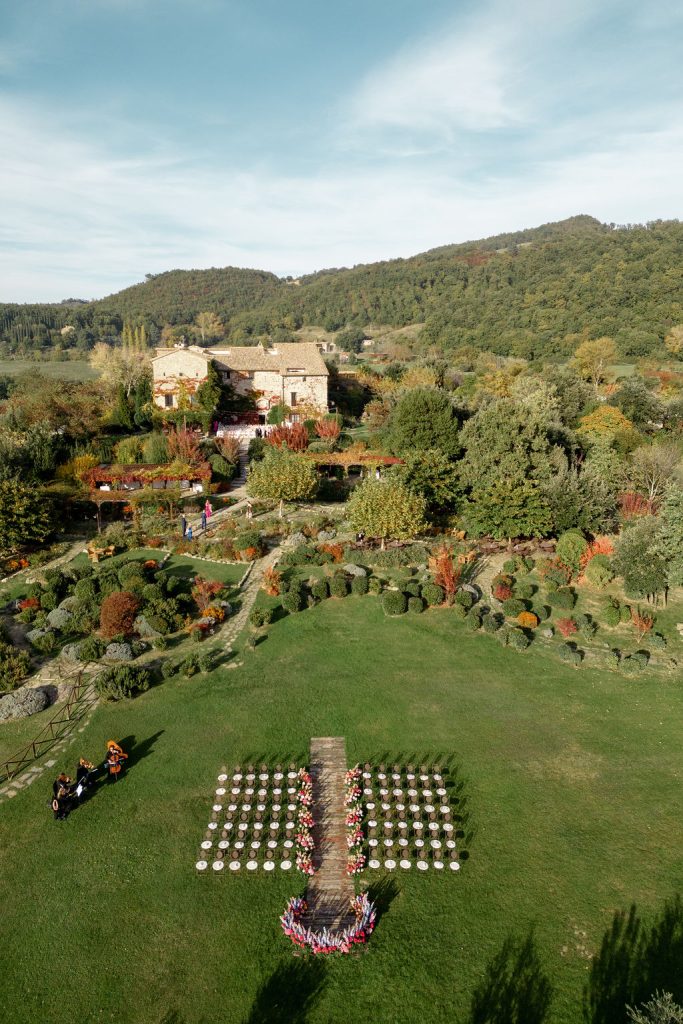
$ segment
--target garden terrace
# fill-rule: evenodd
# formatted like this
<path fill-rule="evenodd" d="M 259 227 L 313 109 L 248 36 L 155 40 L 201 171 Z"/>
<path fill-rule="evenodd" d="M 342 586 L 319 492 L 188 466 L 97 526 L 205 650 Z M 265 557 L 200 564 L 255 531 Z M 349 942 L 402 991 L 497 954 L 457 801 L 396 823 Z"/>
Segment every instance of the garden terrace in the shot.
<path fill-rule="evenodd" d="M 403 464 L 403 459 L 396 457 L 366 451 L 360 452 L 350 449 L 345 451 L 320 454 L 307 451 L 301 453 L 304 457 L 312 461 L 319 467 L 342 467 L 347 474 L 353 468 L 367 468 L 371 470 L 395 465 Z"/>

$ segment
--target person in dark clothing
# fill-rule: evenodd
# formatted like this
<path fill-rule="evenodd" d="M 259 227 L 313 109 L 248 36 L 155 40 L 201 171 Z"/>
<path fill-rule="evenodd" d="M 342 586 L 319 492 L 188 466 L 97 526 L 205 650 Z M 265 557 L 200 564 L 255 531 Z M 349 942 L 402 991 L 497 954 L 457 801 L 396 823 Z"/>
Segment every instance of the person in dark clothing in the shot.
<path fill-rule="evenodd" d="M 76 785 L 75 794 L 78 800 L 82 800 L 86 791 L 90 786 L 93 780 L 92 777 L 96 772 L 96 768 L 92 763 L 85 759 L 81 758 L 78 765 L 76 775 Z"/>
<path fill-rule="evenodd" d="M 181 515 L 179 521 L 182 537 L 185 538 L 187 530 L 187 521 L 184 515 Z"/>
<path fill-rule="evenodd" d="M 52 789 L 53 793 L 52 807 L 55 820 L 66 820 L 71 808 L 72 790 L 70 777 L 62 772 L 53 783 Z"/>
<path fill-rule="evenodd" d="M 206 511 L 205 513 L 204 509 L 201 514 L 201 527 L 203 531 L 206 531 L 207 521 Z"/>

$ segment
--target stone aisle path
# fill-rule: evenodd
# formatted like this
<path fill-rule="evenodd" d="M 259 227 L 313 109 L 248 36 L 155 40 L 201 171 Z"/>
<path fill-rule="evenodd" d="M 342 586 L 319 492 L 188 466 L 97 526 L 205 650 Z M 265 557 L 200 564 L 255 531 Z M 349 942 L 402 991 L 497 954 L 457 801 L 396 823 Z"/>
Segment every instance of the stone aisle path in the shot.
<path fill-rule="evenodd" d="M 314 862 L 316 872 L 309 881 L 306 896 L 308 907 L 307 924 L 316 930 L 323 928 L 334 931 L 342 930 L 356 920 L 350 910 L 350 901 L 356 895 L 353 880 L 346 872 L 348 853 L 346 841 L 345 776 L 347 767 L 344 737 L 331 738 L 312 738 L 310 750 L 310 772 L 313 782 L 313 814 L 315 822 L 313 833 L 315 843 Z"/>
<path fill-rule="evenodd" d="M 241 605 L 237 614 L 228 620 L 222 634 L 225 640 L 226 647 L 230 647 L 246 624 L 251 610 L 256 600 L 266 569 L 273 567 L 279 559 L 282 549 L 278 546 L 271 550 L 267 555 L 253 563 L 250 574 L 244 582 L 241 591 Z"/>

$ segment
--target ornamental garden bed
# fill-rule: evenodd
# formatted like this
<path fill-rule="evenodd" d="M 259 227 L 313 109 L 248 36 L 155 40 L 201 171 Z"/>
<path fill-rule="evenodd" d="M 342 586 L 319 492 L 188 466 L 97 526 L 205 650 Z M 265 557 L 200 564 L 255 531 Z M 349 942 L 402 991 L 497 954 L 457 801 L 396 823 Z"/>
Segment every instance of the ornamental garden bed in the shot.
<path fill-rule="evenodd" d="M 156 552 L 140 550 L 90 566 L 82 555 L 65 567 L 45 571 L 43 582 L 27 585 L 16 605 L 13 625 L 25 628 L 25 638 L 37 658 L 49 659 L 60 654 L 75 664 L 84 664 L 102 660 L 104 664 L 127 664 L 155 651 L 161 651 L 186 639 L 200 640 L 213 634 L 231 611 L 228 599 L 230 585 L 239 579 L 232 566 L 211 566 L 211 574 L 201 575 L 197 570 L 206 571 L 206 564 L 174 556 L 162 564 Z M 192 674 L 193 666 L 188 664 L 188 674 Z M 194 670 L 206 667 L 198 663 Z M 23 680 L 16 678 L 14 686 Z"/>

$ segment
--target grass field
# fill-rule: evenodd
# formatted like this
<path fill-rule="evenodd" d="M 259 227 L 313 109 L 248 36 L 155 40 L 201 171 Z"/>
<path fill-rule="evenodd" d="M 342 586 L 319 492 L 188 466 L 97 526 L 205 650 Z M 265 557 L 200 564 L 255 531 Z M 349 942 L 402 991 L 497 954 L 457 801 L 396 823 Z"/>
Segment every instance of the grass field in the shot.
<path fill-rule="evenodd" d="M 681 760 L 681 685 L 567 668 L 538 651 L 516 654 L 485 635 L 470 635 L 445 609 L 388 621 L 375 598 L 348 597 L 280 620 L 239 668 L 164 683 L 131 702 L 99 707 L 69 754 L 70 771 L 79 755 L 101 760 L 108 737 L 120 738 L 131 752 L 128 776 L 117 787 L 103 787 L 65 823 L 53 823 L 42 782 L 28 788 L 0 810 L 3 960 L 0 1001 L 7 1024 L 107 1021 L 141 1024 L 285 1024 L 340 1024 L 362 1019 L 377 1024 L 520 1022 L 570 1024 L 581 1020 L 581 993 L 613 911 L 634 902 L 647 915 L 683 886 L 683 796 Z M 283 760 L 306 751 L 311 735 L 345 735 L 349 759 L 415 760 L 452 755 L 460 782 L 468 858 L 458 876 L 397 874 L 384 892 L 385 911 L 364 955 L 322 963 L 294 957 L 277 921 L 287 897 L 305 888 L 301 875 L 196 876 L 194 865 L 219 767 L 250 759 Z M 505 1002 L 494 982 L 503 960 L 515 986 L 527 986 L 522 1015 L 504 1016 Z M 539 996 L 548 983 L 552 989 L 549 1013 Z M 482 1016 L 487 999 L 497 1005 L 499 1015 Z M 513 956 L 509 940 L 523 944 Z"/>
<path fill-rule="evenodd" d="M 100 375 L 90 367 L 88 360 L 58 361 L 10 359 L 0 360 L 0 375 L 10 375 L 15 376 L 25 373 L 39 373 L 49 377 L 71 381 L 82 381 L 96 379 Z"/>

